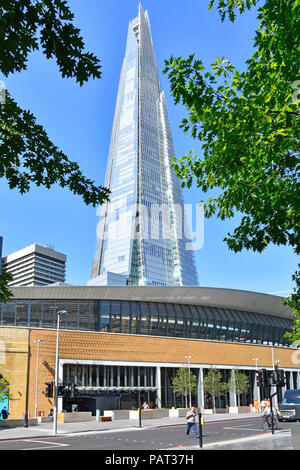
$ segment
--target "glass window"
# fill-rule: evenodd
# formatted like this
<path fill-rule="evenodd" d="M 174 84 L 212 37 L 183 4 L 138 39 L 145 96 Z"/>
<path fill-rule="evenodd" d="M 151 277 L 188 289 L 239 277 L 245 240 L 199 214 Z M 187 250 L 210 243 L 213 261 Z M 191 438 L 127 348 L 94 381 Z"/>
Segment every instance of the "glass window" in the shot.
<path fill-rule="evenodd" d="M 22 325 L 28 326 L 28 301 L 17 301 L 16 321 L 16 325 L 19 326 L 24 326 Z"/>
<path fill-rule="evenodd" d="M 131 333 L 134 334 L 139 334 L 141 328 L 140 327 L 140 320 L 141 316 L 140 315 L 140 306 L 138 302 L 131 302 L 132 320 L 132 329 Z"/>
<path fill-rule="evenodd" d="M 67 302 L 67 328 L 70 329 L 78 329 L 79 325 L 79 318 L 78 301 L 70 300 L 68 301 Z"/>
<path fill-rule="evenodd" d="M 176 304 L 173 305 L 175 311 L 176 317 L 176 336 L 179 337 L 183 337 L 184 323 L 184 315 L 180 305 Z"/>
<path fill-rule="evenodd" d="M 172 304 L 166 303 L 165 305 L 164 303 L 167 312 L 168 318 L 168 336 L 175 337 L 176 335 L 176 315 Z"/>
<path fill-rule="evenodd" d="M 111 326 L 110 319 L 111 321 L 110 312 L 110 301 L 100 301 L 100 316 L 99 331 L 110 332 L 111 330 Z"/>
<path fill-rule="evenodd" d="M 131 317 L 130 306 L 130 302 L 122 301 L 121 304 L 121 314 L 122 312 L 121 321 L 121 332 L 124 333 L 131 333 Z"/>
<path fill-rule="evenodd" d="M 208 318 L 206 312 L 202 306 L 196 306 L 198 307 L 193 307 L 193 311 L 192 309 L 193 315 L 193 332 L 194 332 L 197 326 L 195 322 L 196 315 L 194 314 L 194 310 L 197 311 L 199 322 L 197 335 L 196 337 L 204 339 L 207 338 L 208 320 Z"/>
<path fill-rule="evenodd" d="M 142 302 L 140 303 L 141 311 L 141 325 L 140 334 L 143 334 L 148 335 L 149 333 L 149 327 L 150 313 L 148 305 L 146 302 Z"/>
<path fill-rule="evenodd" d="M 67 311 L 66 301 L 64 300 L 55 300 L 55 305 L 54 321 L 54 325 L 55 329 L 57 326 L 57 319 L 58 317 L 57 312 Z M 60 321 L 60 328 L 64 328 L 63 329 L 67 328 L 67 314 L 65 313 L 61 313 L 59 323 Z"/>
<path fill-rule="evenodd" d="M 159 320 L 158 331 L 158 335 L 163 336 L 167 336 L 168 334 L 168 319 L 166 310 L 164 304 L 160 303 L 156 303 L 159 314 Z"/>
<path fill-rule="evenodd" d="M 55 322 L 55 301 L 48 300 L 44 300 L 43 303 L 43 325 L 44 329 L 45 327 L 54 328 Z"/>
<path fill-rule="evenodd" d="M 188 305 L 181 305 L 182 315 L 184 320 L 183 329 L 183 337 L 188 338 L 192 337 L 193 319 L 191 311 Z"/>
<path fill-rule="evenodd" d="M 149 304 L 151 312 L 150 323 L 150 327 L 149 334 L 152 335 L 158 335 L 159 319 L 159 315 L 158 310 L 155 304 L 153 303 Z"/>
<path fill-rule="evenodd" d="M 78 303 L 78 309 L 79 325 L 79 329 L 82 330 L 89 330 L 90 328 L 90 302 L 87 300 L 79 300 Z"/>
<path fill-rule="evenodd" d="M 40 300 L 32 300 L 30 306 L 30 325 L 33 327 L 41 327 L 42 325 L 42 301 Z"/>
<path fill-rule="evenodd" d="M 3 314 L 3 325 L 15 325 L 16 311 L 16 302 L 7 302 L 6 304 L 4 303 L 2 304 Z"/>

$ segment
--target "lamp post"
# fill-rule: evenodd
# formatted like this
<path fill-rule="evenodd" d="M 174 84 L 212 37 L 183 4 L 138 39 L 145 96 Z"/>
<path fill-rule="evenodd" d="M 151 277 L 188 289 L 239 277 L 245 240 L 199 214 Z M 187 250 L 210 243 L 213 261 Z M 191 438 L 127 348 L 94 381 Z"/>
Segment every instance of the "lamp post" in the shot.
<path fill-rule="evenodd" d="M 43 340 L 39 340 L 41 339 L 37 340 L 34 340 L 34 343 L 37 343 L 37 357 L 36 374 L 36 385 L 35 402 L 35 419 L 37 416 L 37 409 L 38 391 L 38 378 L 39 360 L 39 346 L 42 341 L 43 343 Z"/>
<path fill-rule="evenodd" d="M 58 376 L 59 356 L 59 334 L 60 314 L 66 313 L 66 310 L 62 310 L 57 312 L 57 328 L 56 349 L 56 356 L 55 377 L 55 385 L 54 406 L 53 427 L 53 434 L 57 434 L 57 417 L 58 397 Z"/>
<path fill-rule="evenodd" d="M 251 360 L 256 361 L 256 369 L 257 371 L 258 360 L 259 362 L 260 358 L 254 358 Z"/>
<path fill-rule="evenodd" d="M 189 372 L 189 406 L 191 409 L 191 389 L 190 374 L 190 359 L 193 357 L 191 356 L 186 356 L 184 357 L 188 360 Z"/>
<path fill-rule="evenodd" d="M 257 390 L 257 397 L 259 403 L 261 398 L 260 395 L 260 391 L 259 387 L 256 387 L 256 389 L 254 389 L 254 395 L 256 395 L 255 390 Z M 256 370 L 257 372 L 258 365 L 258 361 L 261 359 L 259 358 L 253 358 L 252 360 L 256 362 Z"/>

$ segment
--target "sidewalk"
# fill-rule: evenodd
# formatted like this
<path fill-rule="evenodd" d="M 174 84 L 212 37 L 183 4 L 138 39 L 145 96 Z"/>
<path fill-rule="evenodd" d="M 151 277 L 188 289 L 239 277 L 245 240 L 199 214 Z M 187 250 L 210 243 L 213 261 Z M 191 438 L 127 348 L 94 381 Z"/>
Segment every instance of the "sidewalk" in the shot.
<path fill-rule="evenodd" d="M 273 436 L 265 434 L 259 437 L 244 439 L 242 440 L 238 439 L 234 441 L 220 442 L 216 444 L 208 444 L 204 443 L 202 450 L 260 449 L 271 449 L 292 450 L 291 440 L 289 431 L 276 432 Z M 67 434 L 71 434 L 108 432 L 112 433 L 117 432 L 128 432 L 139 429 L 139 424 L 138 420 L 118 420 L 107 422 L 97 422 L 95 418 L 95 421 L 72 423 L 57 423 L 57 435 Z M 41 423 L 36 426 L 8 428 L 1 428 L 1 420 L 0 422 L 0 440 L 21 439 L 53 436 L 53 423 Z M 185 425 L 187 420 L 184 417 L 178 418 L 167 417 L 169 418 L 152 419 L 142 420 L 142 429 L 158 427 Z M 253 413 L 227 414 L 206 415 L 204 417 L 204 422 L 206 423 L 219 421 L 234 420 L 259 417 L 260 415 Z M 199 443 L 195 445 L 180 449 L 193 450 L 200 450 Z"/>

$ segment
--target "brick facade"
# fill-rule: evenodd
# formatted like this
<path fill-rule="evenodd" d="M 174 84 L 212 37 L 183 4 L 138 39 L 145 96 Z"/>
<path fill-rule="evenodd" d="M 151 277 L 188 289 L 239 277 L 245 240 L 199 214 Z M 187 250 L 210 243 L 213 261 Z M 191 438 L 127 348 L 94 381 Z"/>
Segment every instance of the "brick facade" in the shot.
<path fill-rule="evenodd" d="M 185 356 L 188 354 L 192 356 L 191 364 L 201 364 L 207 367 L 211 365 L 224 366 L 256 367 L 253 358 L 260 357 L 258 367 L 272 367 L 272 346 L 245 344 L 200 340 L 120 334 L 98 333 L 60 330 L 59 357 L 64 359 L 101 360 L 118 361 L 121 365 L 122 361 L 142 362 L 172 363 L 176 366 L 186 364 Z M 37 345 L 34 341 L 38 339 L 42 341 L 39 347 L 38 402 L 38 410 L 44 411 L 46 415 L 53 406 L 53 399 L 45 397 L 45 382 L 54 381 L 55 369 L 56 343 L 56 330 L 3 327 L 0 330 L 0 344 L 5 352 L 0 354 L 0 373 L 10 376 L 11 390 L 12 395 L 19 400 L 10 401 L 11 418 L 22 418 L 26 409 L 26 390 L 28 390 L 28 409 L 30 417 L 34 417 L 36 385 Z M 294 349 L 279 347 L 273 347 L 274 360 L 280 360 L 280 367 L 300 370 L 299 366 L 293 358 Z M 28 371 L 28 388 L 27 386 L 27 373 Z"/>

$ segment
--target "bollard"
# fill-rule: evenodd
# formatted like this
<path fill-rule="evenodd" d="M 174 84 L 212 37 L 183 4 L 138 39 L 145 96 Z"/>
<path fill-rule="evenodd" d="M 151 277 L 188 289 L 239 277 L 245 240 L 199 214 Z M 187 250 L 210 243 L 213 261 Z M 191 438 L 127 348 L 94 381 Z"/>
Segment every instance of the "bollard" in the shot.
<path fill-rule="evenodd" d="M 202 428 L 203 422 L 202 413 L 199 413 L 199 445 L 202 449 L 203 445 L 203 441 Z"/>
<path fill-rule="evenodd" d="M 28 412 L 25 412 L 24 415 L 24 427 L 27 428 L 28 428 Z"/>
<path fill-rule="evenodd" d="M 143 408 L 139 407 L 139 427 L 141 427 L 141 421 L 142 409 Z"/>

